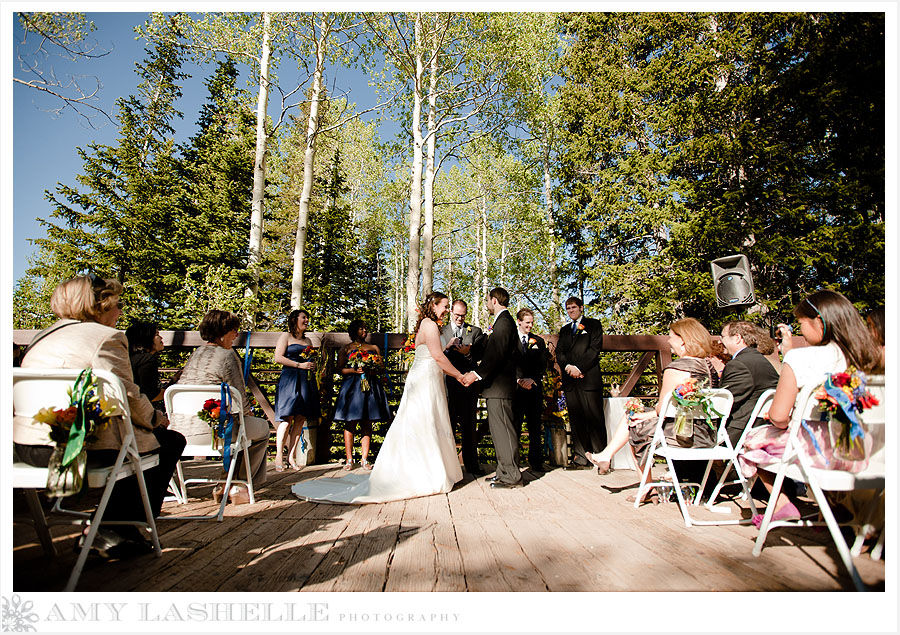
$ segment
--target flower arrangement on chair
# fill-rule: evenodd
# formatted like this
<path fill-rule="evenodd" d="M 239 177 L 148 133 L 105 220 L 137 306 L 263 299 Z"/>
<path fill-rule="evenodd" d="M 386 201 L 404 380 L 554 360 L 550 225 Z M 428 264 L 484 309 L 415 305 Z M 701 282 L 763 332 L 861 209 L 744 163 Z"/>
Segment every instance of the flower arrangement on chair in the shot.
<path fill-rule="evenodd" d="M 47 495 L 51 497 L 64 497 L 77 493 L 82 488 L 86 465 L 86 444 L 95 439 L 108 424 L 111 417 L 124 414 L 118 404 L 107 399 L 102 393 L 91 369 L 87 368 L 80 373 L 73 387 L 67 390 L 70 397 L 70 406 L 62 409 L 41 408 L 33 419 L 50 427 L 49 436 L 56 446 L 48 463 Z"/>
<path fill-rule="evenodd" d="M 721 418 L 721 413 L 716 411 L 706 388 L 706 381 L 691 377 L 675 388 L 672 393 L 672 398 L 676 403 L 676 413 L 674 431 L 676 440 L 681 444 L 690 447 L 693 443 L 693 421 L 695 417 L 695 413 L 702 412 L 708 425 L 715 435 L 716 427 L 712 421 L 713 414 Z"/>
<path fill-rule="evenodd" d="M 220 442 L 223 438 L 223 431 L 219 429 L 221 406 L 221 399 L 207 399 L 204 403 L 202 409 L 197 412 L 197 417 L 209 425 L 211 433 L 211 449 L 216 450 L 221 449 Z"/>
<path fill-rule="evenodd" d="M 818 401 L 818 409 L 827 416 L 834 454 L 839 458 L 849 460 L 864 460 L 866 456 L 864 440 L 866 431 L 857 414 L 880 403 L 866 388 L 867 376 L 851 366 L 845 372 L 829 374 L 823 384 L 817 388 L 814 396 Z"/>

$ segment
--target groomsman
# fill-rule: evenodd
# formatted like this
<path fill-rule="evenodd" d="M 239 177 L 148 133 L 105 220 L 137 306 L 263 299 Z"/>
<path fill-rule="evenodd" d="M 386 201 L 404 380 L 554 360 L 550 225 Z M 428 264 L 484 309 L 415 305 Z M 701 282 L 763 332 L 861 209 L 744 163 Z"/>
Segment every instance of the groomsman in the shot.
<path fill-rule="evenodd" d="M 465 469 L 474 476 L 484 475 L 477 458 L 477 439 L 476 435 L 477 415 L 477 404 L 482 385 L 478 382 L 466 387 L 448 376 L 446 380 L 449 413 L 452 426 L 461 432 L 462 454 Z M 449 322 L 441 330 L 441 342 L 446 356 L 456 369 L 464 374 L 476 368 L 476 360 L 473 355 L 473 347 L 478 351 L 485 336 L 480 328 L 466 322 L 467 304 L 462 300 L 456 300 L 451 307 Z"/>
<path fill-rule="evenodd" d="M 517 384 L 513 406 L 516 429 L 521 432 L 524 421 L 529 441 L 528 461 L 532 471 L 545 472 L 543 459 L 542 430 L 541 426 L 544 403 L 542 381 L 547 365 L 547 348 L 544 339 L 539 336 L 531 334 L 534 322 L 534 314 L 529 308 L 523 308 L 518 311 L 517 316 L 519 356 L 517 366 Z"/>
<path fill-rule="evenodd" d="M 604 448 L 607 440 L 602 399 L 602 377 L 598 364 L 598 356 L 602 347 L 602 326 L 599 320 L 588 318 L 583 315 L 583 301 L 575 296 L 566 299 L 565 309 L 572 322 L 561 327 L 556 353 L 561 372 L 562 383 L 565 394 L 573 442 L 573 462 L 566 469 L 590 469 L 591 463 L 584 454 L 598 452 Z"/>
<path fill-rule="evenodd" d="M 475 379 L 482 381 L 482 394 L 486 401 L 489 426 L 497 459 L 496 475 L 491 482 L 491 488 L 496 489 L 521 487 L 523 481 L 518 463 L 518 435 L 514 427 L 512 402 L 514 398 L 516 383 L 517 327 L 508 310 L 509 293 L 504 289 L 498 287 L 491 290 L 486 300 L 488 310 L 495 317 L 490 334 L 486 339 L 483 356 L 477 370 L 467 373 L 465 380 L 470 381 Z"/>

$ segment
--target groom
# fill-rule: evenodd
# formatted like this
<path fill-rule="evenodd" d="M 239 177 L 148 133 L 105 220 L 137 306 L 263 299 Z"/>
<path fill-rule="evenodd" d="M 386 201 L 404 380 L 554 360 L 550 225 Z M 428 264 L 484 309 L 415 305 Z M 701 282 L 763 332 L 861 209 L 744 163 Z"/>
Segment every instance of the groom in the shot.
<path fill-rule="evenodd" d="M 477 369 L 466 374 L 464 381 L 467 385 L 477 380 L 482 380 L 482 395 L 486 401 L 489 426 L 498 463 L 496 474 L 492 480 L 491 487 L 496 489 L 522 487 L 522 478 L 518 462 L 518 434 L 514 427 L 513 410 L 516 383 L 517 331 L 515 323 L 508 310 L 509 296 L 507 291 L 498 287 L 490 291 L 486 300 L 488 310 L 494 317 L 493 326 L 488 335 L 481 361 Z"/>

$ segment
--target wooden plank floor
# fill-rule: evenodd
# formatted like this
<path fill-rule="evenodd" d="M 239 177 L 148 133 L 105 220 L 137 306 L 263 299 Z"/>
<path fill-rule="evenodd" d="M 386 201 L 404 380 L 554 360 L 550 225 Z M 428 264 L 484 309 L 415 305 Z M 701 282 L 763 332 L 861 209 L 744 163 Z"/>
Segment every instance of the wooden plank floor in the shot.
<path fill-rule="evenodd" d="M 159 520 L 163 557 L 143 556 L 137 561 L 107 563 L 89 558 L 78 591 L 603 591 L 833 591 L 853 588 L 827 533 L 810 530 L 776 530 L 758 559 L 750 554 L 757 531 L 750 525 L 685 528 L 675 502 L 636 509 L 624 499 L 637 488 L 638 474 L 632 471 L 617 471 L 602 478 L 592 471 L 554 471 L 544 474 L 525 473 L 527 487 L 513 490 L 491 490 L 483 480 L 468 476 L 448 494 L 378 505 L 351 506 L 314 504 L 296 500 L 289 487 L 300 479 L 341 477 L 338 465 L 311 466 L 300 472 L 275 473 L 270 463 L 269 480 L 253 505 L 227 506 L 224 522 Z M 14 526 L 14 591 L 59 591 L 76 559 L 72 549 L 77 530 L 69 525 L 51 528 L 59 554 L 55 559 L 45 558 L 30 526 Z M 189 505 L 165 504 L 163 514 L 208 513 L 214 511 L 207 486 L 195 486 Z M 865 584 L 884 591 L 886 564 L 863 555 L 855 560 Z M 18 515 L 26 512 L 20 491 L 13 502 Z M 732 501 L 732 519 L 750 513 Z M 188 467 L 189 472 L 216 473 L 217 467 Z M 710 513 L 698 508 L 697 518 L 710 518 Z"/>

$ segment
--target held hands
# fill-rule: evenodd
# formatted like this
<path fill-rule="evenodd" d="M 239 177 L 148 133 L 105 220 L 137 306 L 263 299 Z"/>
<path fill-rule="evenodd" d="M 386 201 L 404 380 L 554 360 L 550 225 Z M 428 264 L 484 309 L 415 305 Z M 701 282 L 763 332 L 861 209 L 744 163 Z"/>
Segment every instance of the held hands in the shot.
<path fill-rule="evenodd" d="M 457 378 L 457 379 L 464 387 L 468 387 L 477 381 L 477 376 L 471 371 L 464 374 Z"/>
<path fill-rule="evenodd" d="M 565 367 L 565 371 L 573 378 L 579 379 L 584 377 L 583 373 L 581 372 L 579 368 L 570 364 Z"/>
<path fill-rule="evenodd" d="M 535 386 L 535 382 L 529 378 L 523 378 L 516 380 L 519 386 L 525 389 L 531 389 Z"/>

